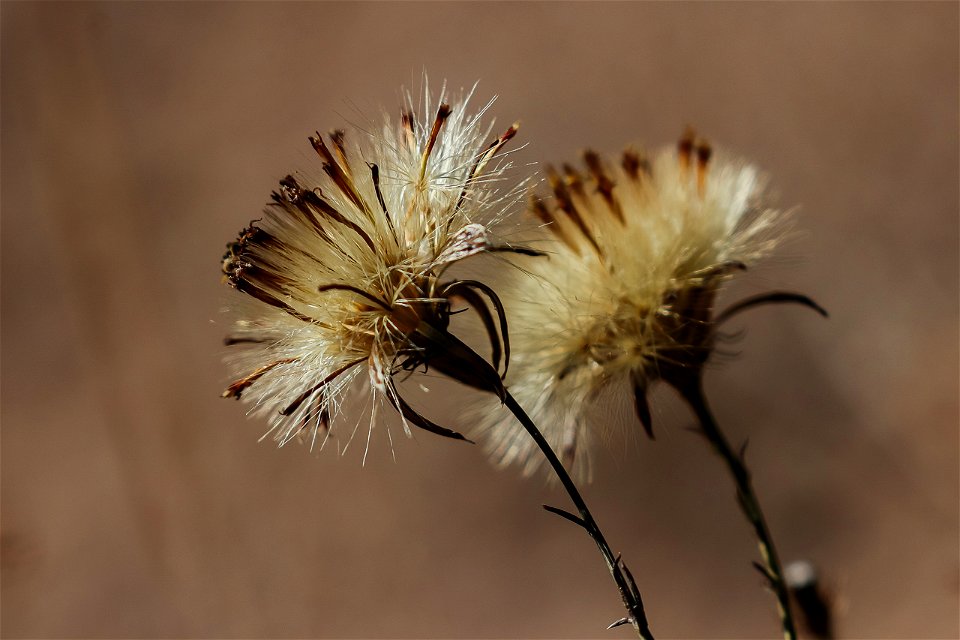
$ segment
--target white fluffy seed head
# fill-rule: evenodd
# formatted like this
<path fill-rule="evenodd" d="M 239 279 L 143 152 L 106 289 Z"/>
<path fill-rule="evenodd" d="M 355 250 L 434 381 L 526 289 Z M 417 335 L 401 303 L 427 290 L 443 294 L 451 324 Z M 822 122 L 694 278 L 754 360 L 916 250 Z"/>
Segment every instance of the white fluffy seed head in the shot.
<path fill-rule="evenodd" d="M 589 441 L 599 436 L 609 419 L 590 422 L 587 415 L 601 391 L 611 387 L 637 391 L 644 403 L 647 386 L 673 369 L 702 365 L 713 346 L 711 306 L 717 289 L 736 269 L 752 264 L 771 251 L 783 234 L 783 214 L 763 205 L 763 179 L 755 167 L 699 144 L 688 133 L 677 148 L 661 150 L 649 160 L 630 150 L 616 164 L 589 152 L 585 156 L 587 171 L 583 174 L 566 165 L 561 172 L 547 171 L 554 194 L 552 202 L 532 200 L 530 210 L 541 222 L 536 246 L 549 254 L 548 258 L 523 259 L 520 265 L 525 273 L 497 286 L 510 317 L 513 362 L 506 381 L 510 390 L 532 417 L 568 467 L 580 478 L 589 478 Z M 511 421 L 492 409 L 483 411 L 482 432 L 495 460 L 503 464 L 520 464 L 531 474 L 543 463 L 530 439 Z"/>
<path fill-rule="evenodd" d="M 242 399 L 270 421 L 269 433 L 281 445 L 300 435 L 321 446 L 334 433 L 344 396 L 350 388 L 371 396 L 371 428 L 378 405 L 385 399 L 399 406 L 391 375 L 401 366 L 423 364 L 422 349 L 411 344 L 408 336 L 422 321 L 443 329 L 448 321 L 449 303 L 440 290 L 439 278 L 448 265 L 492 248 L 486 229 L 514 204 L 519 188 L 505 189 L 500 184 L 510 164 L 499 151 L 516 132 L 515 125 L 491 141 L 489 127 L 480 120 L 489 103 L 472 115 L 467 109 L 472 90 L 447 104 L 442 93 L 435 103 L 426 91 L 417 115 L 411 97 L 399 120 L 384 114 L 381 126 L 310 137 L 324 170 L 320 179 L 289 176 L 281 182 L 262 218 L 250 224 L 228 248 L 223 260 L 224 279 L 240 292 L 232 309 L 234 327 L 225 342 L 234 350 L 227 360 L 238 377 L 222 395 Z"/>

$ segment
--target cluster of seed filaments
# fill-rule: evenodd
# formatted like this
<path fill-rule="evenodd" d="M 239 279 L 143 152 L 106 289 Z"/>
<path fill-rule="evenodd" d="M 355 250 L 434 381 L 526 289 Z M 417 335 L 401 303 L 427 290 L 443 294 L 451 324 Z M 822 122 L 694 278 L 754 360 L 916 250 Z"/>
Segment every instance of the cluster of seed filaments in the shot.
<path fill-rule="evenodd" d="M 630 224 L 616 192 L 616 183 L 610 176 L 601 158 L 595 151 L 585 151 L 584 162 L 588 170 L 591 185 L 604 202 L 606 211 L 595 211 L 583 175 L 569 164 L 563 164 L 562 175 L 555 168 L 547 166 L 547 174 L 554 198 L 553 208 L 536 196 L 531 198 L 530 210 L 562 243 L 581 256 L 581 242 L 569 233 L 570 228 L 602 260 L 605 253 L 588 225 L 590 215 L 610 215 L 622 225 Z M 688 130 L 678 143 L 678 159 L 683 179 L 695 164 L 697 187 L 701 198 L 705 189 L 708 165 L 712 154 L 711 148 L 705 141 L 697 141 L 692 130 Z M 621 166 L 627 179 L 639 183 L 652 177 L 652 166 L 647 158 L 635 150 L 627 150 L 621 156 Z M 561 224 L 563 219 L 570 224 Z"/>
<path fill-rule="evenodd" d="M 548 179 L 554 196 L 552 207 L 540 198 L 532 197 L 530 210 L 557 239 L 582 258 L 585 248 L 594 253 L 602 264 L 605 259 L 603 247 L 591 229 L 591 216 L 610 216 L 624 227 L 632 222 L 626 217 L 634 212 L 625 210 L 618 196 L 616 183 L 610 176 L 600 156 L 591 150 L 583 154 L 589 174 L 588 180 L 571 165 L 563 165 L 562 174 L 547 166 Z M 687 290 L 692 283 L 686 273 L 680 282 L 665 294 L 653 317 L 659 324 L 657 332 L 670 338 L 667 342 L 682 345 L 696 344 L 680 337 L 680 327 L 688 320 L 695 322 L 704 320 L 705 304 L 713 301 L 701 293 Z M 712 151 L 707 143 L 697 140 L 689 129 L 678 143 L 678 158 L 681 180 L 685 180 L 691 170 L 695 171 L 698 194 L 702 198 L 705 190 L 708 166 Z M 595 344 L 613 344 L 615 335 L 647 328 L 635 326 L 639 318 L 649 318 L 651 309 L 638 309 L 634 301 L 625 299 L 620 303 L 625 313 L 611 313 L 610 319 L 621 318 L 621 323 L 610 321 L 587 332 L 590 337 L 584 344 L 584 349 L 596 351 Z M 622 153 L 621 165 L 625 179 L 638 183 L 653 179 L 652 166 L 645 156 L 633 150 Z M 700 289 L 710 290 L 717 272 L 700 274 L 696 281 Z M 592 187 L 604 202 L 603 210 L 598 210 L 587 189 Z M 613 359 L 609 353 L 597 358 L 598 365 Z M 618 326 L 624 322 L 631 326 Z"/>
<path fill-rule="evenodd" d="M 709 355 L 714 337 L 711 324 L 712 305 L 719 279 L 729 271 L 732 265 L 719 265 L 700 274 L 676 274 L 676 282 L 663 293 L 659 305 L 651 309 L 626 298 L 616 303 L 617 308 L 585 332 L 579 349 L 564 365 L 558 377 L 562 379 L 580 366 L 597 367 L 607 375 L 622 367 L 628 370 L 634 382 L 638 413 L 646 428 L 650 420 L 645 398 L 647 385 L 655 379 L 687 374 L 692 368 L 701 366 Z M 569 165 L 563 165 L 561 173 L 549 166 L 546 173 L 553 193 L 553 203 L 534 197 L 531 201 L 530 210 L 559 241 L 583 259 L 594 257 L 602 267 L 611 270 L 618 265 L 608 263 L 601 240 L 594 232 L 593 216 L 611 216 L 617 226 L 631 225 L 630 215 L 636 213 L 622 203 L 616 182 L 598 154 L 588 150 L 584 155 L 587 177 Z M 677 158 L 680 180 L 695 179 L 698 197 L 703 199 L 712 149 L 689 129 L 677 144 Z M 628 149 L 621 156 L 622 177 L 639 185 L 654 178 L 652 165 L 643 154 Z"/>
<path fill-rule="evenodd" d="M 399 268 L 391 269 L 385 282 L 368 290 L 350 285 L 334 283 L 318 286 L 317 294 L 351 296 L 340 302 L 345 314 L 336 326 L 327 325 L 295 309 L 288 300 L 304 298 L 294 282 L 278 268 L 271 268 L 269 256 L 298 252 L 308 259 L 315 259 L 304 252 L 294 248 L 253 222 L 239 233 L 237 240 L 228 244 L 222 262 L 225 281 L 238 290 L 266 304 L 281 310 L 302 321 L 313 324 L 338 335 L 344 352 L 358 354 L 356 359 L 307 391 L 305 395 L 313 395 L 351 367 L 361 363 L 376 347 L 388 352 L 384 356 L 389 359 L 400 354 L 395 347 L 423 319 L 445 327 L 447 304 L 430 299 L 436 278 L 428 276 L 411 277 Z M 335 244 L 334 235 L 327 230 L 330 225 L 340 225 L 375 254 L 378 245 L 366 230 L 343 214 L 326 198 L 320 188 L 306 189 L 292 176 L 287 175 L 271 195 L 271 207 L 295 219 L 306 229 L 310 229 L 327 243 Z M 323 160 L 323 167 L 343 197 L 355 205 L 368 216 L 374 216 L 374 209 L 362 198 L 349 169 L 342 130 L 330 134 L 334 152 L 330 151 L 319 134 L 309 140 Z M 229 385 L 223 396 L 240 398 L 243 391 L 276 367 L 294 362 L 297 358 L 282 358 L 268 364 Z M 379 214 L 384 216 L 392 233 L 396 231 L 380 190 L 378 166 L 371 163 L 370 168 L 378 202 Z M 231 337 L 226 338 L 227 345 L 270 341 L 270 337 Z M 450 111 L 448 105 L 441 105 L 432 134 L 432 142 Z M 280 412 L 286 415 L 292 413 L 307 398 L 301 397 Z M 405 136 L 412 136 L 412 116 L 404 115 Z M 431 149 L 432 143 L 424 155 L 424 164 Z"/>
<path fill-rule="evenodd" d="M 408 208 L 398 221 L 391 214 L 381 191 L 379 166 L 368 162 L 377 202 L 372 204 L 362 197 L 349 165 L 342 130 L 330 134 L 332 152 L 319 134 L 309 139 L 341 199 L 354 205 L 370 222 L 366 229 L 341 213 L 319 188 L 306 189 L 291 175 L 282 180 L 269 205 L 282 216 L 290 216 L 305 233 L 314 233 L 348 261 L 359 264 L 351 252 L 370 249 L 370 265 L 380 265 L 375 283 L 361 286 L 341 283 L 322 284 L 312 292 L 303 290 L 307 283 L 295 280 L 274 263 L 277 256 L 296 254 L 308 261 L 320 259 L 293 246 L 253 223 L 240 232 L 238 239 L 228 245 L 222 263 L 224 279 L 234 288 L 301 321 L 316 326 L 341 345 L 345 363 L 299 395 L 279 412 L 289 416 L 310 399 L 313 406 L 304 416 L 303 429 L 309 416 L 318 416 L 318 426 L 328 429 L 330 416 L 323 390 L 351 368 L 368 361 L 372 383 L 384 393 L 403 415 L 418 426 L 443 435 L 462 438 L 459 434 L 442 428 L 417 415 L 398 396 L 390 378 L 395 370 L 411 370 L 426 362 L 430 354 L 422 339 L 422 332 L 445 331 L 449 323 L 451 298 L 457 297 L 480 314 L 492 340 L 495 364 L 500 361 L 501 339 L 506 347 L 505 319 L 499 301 L 488 287 L 473 281 L 454 281 L 441 286 L 433 267 L 412 268 L 409 264 L 435 259 L 442 247 L 421 245 L 425 239 L 434 239 L 433 226 L 422 236 L 408 237 L 414 229 L 403 229 L 417 207 L 429 207 L 427 167 L 442 128 L 452 112 L 450 105 L 441 104 L 426 140 Z M 474 183 L 490 161 L 518 131 L 514 124 L 474 158 L 453 211 L 447 212 L 446 227 L 450 226 Z M 239 399 L 245 390 L 276 368 L 296 363 L 300 358 L 286 356 L 266 364 L 231 384 L 222 395 Z M 290 302 L 300 300 L 302 309 L 315 305 L 314 294 L 331 296 L 330 304 L 341 311 L 339 319 L 325 323 L 295 308 Z M 450 242 L 465 242 L 459 253 L 452 248 L 447 263 L 483 249 L 484 238 L 474 238 L 468 224 L 465 232 L 448 237 Z M 280 336 L 251 333 L 226 337 L 225 344 L 278 343 Z M 413 114 L 405 112 L 401 120 L 400 143 L 416 149 Z M 480 292 L 490 297 L 500 315 L 502 338 L 497 336 L 492 317 L 480 297 Z M 355 246 L 350 251 L 338 246 L 337 238 L 353 237 Z M 391 237 L 387 242 L 367 231 L 385 228 Z M 430 226 L 439 221 L 430 211 L 420 212 Z"/>

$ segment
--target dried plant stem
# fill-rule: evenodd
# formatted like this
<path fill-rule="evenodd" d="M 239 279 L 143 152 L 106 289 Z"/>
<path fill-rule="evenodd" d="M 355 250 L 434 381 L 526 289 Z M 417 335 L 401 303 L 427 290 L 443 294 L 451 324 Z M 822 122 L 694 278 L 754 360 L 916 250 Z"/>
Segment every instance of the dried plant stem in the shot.
<path fill-rule="evenodd" d="M 743 449 L 739 453 L 732 448 L 716 421 L 708 405 L 703 388 L 702 376 L 698 374 L 686 384 L 676 387 L 697 416 L 703 433 L 717 454 L 724 460 L 736 484 L 738 501 L 742 511 L 754 529 L 763 561 L 763 566 L 756 565 L 764 575 L 776 597 L 784 638 L 788 640 L 795 640 L 797 637 L 794 620 L 791 612 L 788 590 L 775 546 L 757 497 L 753 488 L 750 475 L 743 458 Z"/>
<path fill-rule="evenodd" d="M 583 527 L 597 545 L 619 590 L 624 605 L 628 613 L 628 617 L 610 626 L 630 623 L 637 632 L 639 637 L 645 640 L 653 640 L 644 609 L 640 593 L 630 572 L 619 556 L 614 555 L 576 486 L 558 458 L 534 423 L 507 390 L 504 399 L 505 404 L 523 426 L 536 443 L 548 461 L 579 512 L 579 517 L 556 508 L 544 506 L 548 510 L 566 518 Z"/>

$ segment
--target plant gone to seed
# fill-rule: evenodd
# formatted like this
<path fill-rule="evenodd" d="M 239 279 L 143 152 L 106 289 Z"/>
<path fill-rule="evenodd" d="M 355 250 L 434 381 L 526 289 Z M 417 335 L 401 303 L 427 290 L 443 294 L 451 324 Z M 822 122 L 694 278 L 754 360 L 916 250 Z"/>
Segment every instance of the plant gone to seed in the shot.
<path fill-rule="evenodd" d="M 701 368 L 715 348 L 717 324 L 731 315 L 713 316 L 716 293 L 725 281 L 771 252 L 784 235 L 784 214 L 763 204 L 764 180 L 755 167 L 715 151 L 688 130 L 675 148 L 662 150 L 651 158 L 631 149 L 613 163 L 590 151 L 584 154 L 585 173 L 569 165 L 546 171 L 553 196 L 551 202 L 533 196 L 528 210 L 541 223 L 536 238 L 528 239 L 549 254 L 549 259 L 515 259 L 526 275 L 517 275 L 500 287 L 513 331 L 513 365 L 507 381 L 512 393 L 529 412 L 568 467 L 580 477 L 589 477 L 589 441 L 595 434 L 585 414 L 602 389 L 612 385 L 630 385 L 639 419 L 648 436 L 653 434 L 646 392 L 653 381 L 664 380 L 671 384 Z M 494 458 L 502 464 L 520 463 L 529 474 L 541 466 L 540 456 L 521 431 L 485 411 L 480 426 Z M 802 295 L 777 292 L 745 303 L 747 307 L 767 302 L 811 302 Z"/>
<path fill-rule="evenodd" d="M 269 434 L 281 445 L 304 434 L 322 447 L 334 432 L 345 396 L 350 388 L 370 395 L 370 434 L 383 399 L 399 410 L 407 435 L 410 424 L 451 438 L 464 439 L 461 434 L 434 423 L 415 411 L 399 394 L 394 374 L 429 366 L 464 383 L 503 394 L 498 371 L 506 337 L 505 320 L 496 293 L 478 281 L 441 280 L 447 267 L 468 257 L 492 251 L 524 251 L 492 242 L 486 229 L 515 203 L 519 190 L 500 187 L 509 164 L 501 150 L 517 133 L 517 124 L 494 138 L 480 120 L 490 103 L 471 115 L 466 108 L 473 91 L 448 104 L 441 95 L 437 105 L 426 90 L 420 115 L 415 115 L 411 96 L 398 122 L 385 114 L 381 127 L 312 135 L 309 140 L 320 159 L 323 175 L 315 179 L 290 175 L 282 180 L 262 218 L 249 224 L 228 247 L 223 259 L 224 280 L 241 294 L 233 308 L 233 328 L 224 343 L 237 351 L 228 360 L 238 377 L 223 393 L 223 397 L 243 399 L 270 422 Z M 494 359 L 492 368 L 447 331 L 454 303 L 476 310 L 489 330 Z M 485 300 L 493 301 L 497 319 Z"/>

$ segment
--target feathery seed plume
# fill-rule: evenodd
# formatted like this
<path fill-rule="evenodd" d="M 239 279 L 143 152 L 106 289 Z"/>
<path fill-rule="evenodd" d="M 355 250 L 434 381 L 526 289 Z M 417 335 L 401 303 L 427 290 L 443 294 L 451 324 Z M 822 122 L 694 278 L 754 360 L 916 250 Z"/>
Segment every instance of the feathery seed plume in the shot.
<path fill-rule="evenodd" d="M 546 169 L 554 200 L 531 199 L 530 212 L 542 223 L 537 243 L 550 257 L 520 262 L 529 275 L 513 277 L 514 283 L 500 287 L 512 328 L 513 362 L 507 381 L 512 394 L 526 408 L 568 468 L 581 477 L 589 477 L 589 442 L 595 428 L 587 424 L 585 413 L 600 391 L 610 385 L 628 385 L 634 395 L 637 414 L 648 435 L 653 433 L 646 395 L 649 385 L 660 378 L 673 385 L 706 362 L 714 346 L 716 325 L 741 309 L 730 308 L 726 315 L 713 316 L 714 298 L 723 282 L 770 252 L 784 233 L 783 214 L 763 204 L 764 178 L 755 167 L 713 150 L 688 131 L 675 149 L 664 149 L 650 159 L 630 149 L 615 164 L 590 151 L 584 154 L 585 174 L 566 164 L 561 171 Z M 542 465 L 535 448 L 520 430 L 491 410 L 480 421 L 494 458 L 502 464 L 520 463 L 529 475 Z M 789 297 L 783 301 L 810 303 L 805 297 L 794 294 L 770 294 Z M 757 298 L 741 308 L 776 300 Z"/>
<path fill-rule="evenodd" d="M 319 133 L 309 139 L 321 161 L 324 175 L 314 180 L 303 176 L 284 178 L 261 219 L 250 223 L 228 247 L 222 264 L 225 280 L 239 292 L 232 329 L 224 343 L 238 350 L 228 359 L 238 377 L 224 392 L 222 397 L 243 399 L 270 422 L 269 434 L 281 445 L 302 434 L 322 447 L 333 431 L 349 388 L 370 395 L 370 434 L 384 398 L 400 412 L 407 435 L 411 425 L 461 440 L 463 435 L 438 425 L 416 412 L 400 395 L 393 378 L 397 372 L 429 366 L 464 383 L 500 393 L 503 387 L 497 372 L 503 344 L 484 296 L 498 305 L 494 292 L 478 281 L 441 281 L 446 267 L 467 257 L 491 251 L 523 251 L 491 242 L 486 229 L 515 202 L 518 189 L 502 189 L 499 184 L 509 164 L 499 152 L 518 130 L 515 124 L 490 141 L 490 128 L 480 121 L 490 102 L 473 115 L 466 110 L 473 90 L 449 104 L 425 91 L 421 115 L 416 116 L 411 96 L 398 122 L 385 114 L 380 130 L 332 131 L 325 140 Z M 488 328 L 494 354 L 493 369 L 446 331 L 454 299 L 475 310 Z"/>

